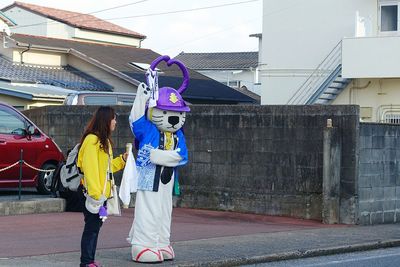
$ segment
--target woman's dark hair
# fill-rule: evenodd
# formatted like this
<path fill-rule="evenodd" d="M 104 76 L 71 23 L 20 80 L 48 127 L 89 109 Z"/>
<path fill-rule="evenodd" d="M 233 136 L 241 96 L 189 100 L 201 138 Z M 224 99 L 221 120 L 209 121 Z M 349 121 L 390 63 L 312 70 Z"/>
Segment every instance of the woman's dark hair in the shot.
<path fill-rule="evenodd" d="M 108 154 L 109 152 L 109 141 L 113 145 L 111 138 L 111 132 L 110 127 L 111 121 L 115 118 L 116 114 L 113 108 L 108 106 L 102 106 L 98 108 L 86 127 L 80 143 L 82 144 L 86 136 L 90 134 L 95 134 L 99 138 L 100 144 L 100 148 Z"/>

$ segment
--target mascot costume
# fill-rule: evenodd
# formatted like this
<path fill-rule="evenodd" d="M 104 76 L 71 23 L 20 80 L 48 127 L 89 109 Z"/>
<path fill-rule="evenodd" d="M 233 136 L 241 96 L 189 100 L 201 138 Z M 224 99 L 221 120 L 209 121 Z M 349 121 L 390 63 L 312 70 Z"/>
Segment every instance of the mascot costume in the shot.
<path fill-rule="evenodd" d="M 142 82 L 138 87 L 137 94 L 129 118 L 130 126 L 135 137 L 138 142 L 138 153 L 136 162 L 137 180 L 137 189 L 134 221 L 128 239 L 132 246 L 131 250 L 133 262 L 155 263 L 174 259 L 175 254 L 170 242 L 170 233 L 172 209 L 172 194 L 179 194 L 177 167 L 186 164 L 188 160 L 188 155 L 184 135 L 181 129 L 185 122 L 186 114 L 190 110 L 181 95 L 187 88 L 189 80 L 188 71 L 182 63 L 167 56 L 161 56 L 151 63 L 150 69 L 146 72 L 147 86 Z M 175 63 L 183 73 L 183 82 L 179 89 L 168 87 L 158 88 L 158 78 L 156 67 L 161 61 L 165 61 L 168 67 Z"/>

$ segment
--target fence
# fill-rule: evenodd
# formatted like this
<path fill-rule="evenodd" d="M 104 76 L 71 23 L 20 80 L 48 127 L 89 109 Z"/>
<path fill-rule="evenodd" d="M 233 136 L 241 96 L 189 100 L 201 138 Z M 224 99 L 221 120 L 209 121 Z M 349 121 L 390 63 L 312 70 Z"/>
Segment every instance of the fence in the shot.
<path fill-rule="evenodd" d="M 21 149 L 20 154 L 20 160 L 2 169 L 0 169 L 0 172 L 2 172 L 10 169 L 18 165 L 19 163 L 19 169 L 20 169 L 19 173 L 19 177 L 18 196 L 18 200 L 21 200 L 22 182 L 23 173 L 23 169 L 22 167 L 24 164 L 30 168 L 37 171 L 41 172 L 50 173 L 50 174 L 54 172 L 54 170 L 47 169 L 47 170 L 40 169 L 33 166 L 26 162 L 23 158 L 23 149 Z"/>

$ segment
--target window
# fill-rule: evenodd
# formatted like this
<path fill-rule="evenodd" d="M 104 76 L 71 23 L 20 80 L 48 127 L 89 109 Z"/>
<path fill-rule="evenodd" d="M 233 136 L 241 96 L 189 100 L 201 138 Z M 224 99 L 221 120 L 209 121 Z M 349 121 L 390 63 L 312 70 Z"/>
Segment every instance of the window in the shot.
<path fill-rule="evenodd" d="M 116 104 L 121 105 L 129 105 L 129 106 L 133 105 L 133 104 L 135 97 L 133 96 L 118 96 L 118 101 L 117 99 L 118 103 Z"/>
<path fill-rule="evenodd" d="M 236 88 L 240 88 L 240 83 L 241 85 L 240 81 L 236 80 L 229 80 L 231 81 L 227 81 L 221 82 L 224 84 L 230 87 Z"/>
<path fill-rule="evenodd" d="M 380 31 L 383 32 L 397 32 L 399 27 L 399 7 L 400 1 L 389 1 L 381 0 L 380 3 Z"/>
<path fill-rule="evenodd" d="M 6 109 L 0 108 L 0 133 L 5 134 L 14 134 L 23 135 L 25 131 L 26 126 L 23 120 Z"/>
<path fill-rule="evenodd" d="M 84 99 L 84 103 L 87 105 L 116 105 L 117 103 L 117 97 L 115 96 L 85 96 Z"/>
<path fill-rule="evenodd" d="M 229 86 L 232 87 L 239 88 L 240 86 L 240 81 L 235 80 L 233 81 L 229 81 Z"/>
<path fill-rule="evenodd" d="M 393 113 L 388 113 L 390 114 L 385 114 L 384 119 L 384 121 L 382 122 L 387 123 L 396 124 L 400 124 L 400 114 L 398 113 L 399 114 Z"/>
<path fill-rule="evenodd" d="M 398 6 L 396 5 L 391 5 L 389 6 L 382 6 L 381 9 L 381 31 L 397 31 L 397 26 L 398 16 L 397 18 L 398 10 Z"/>

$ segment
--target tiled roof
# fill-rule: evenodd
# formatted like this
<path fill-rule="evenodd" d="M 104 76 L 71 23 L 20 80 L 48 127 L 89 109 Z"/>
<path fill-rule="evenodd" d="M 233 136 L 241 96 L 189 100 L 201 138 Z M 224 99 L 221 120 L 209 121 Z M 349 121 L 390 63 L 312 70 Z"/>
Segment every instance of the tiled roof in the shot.
<path fill-rule="evenodd" d="M 105 65 L 140 82 L 145 82 L 145 71 L 134 67 L 129 63 L 133 62 L 149 64 L 160 55 L 149 49 L 137 48 L 125 46 L 111 45 L 83 42 L 42 37 L 18 34 L 14 34 L 12 38 L 20 43 L 29 44 L 33 46 L 73 49 L 98 62 L 102 67 Z M 183 96 L 190 102 L 199 102 L 204 100 L 215 103 L 219 102 L 224 103 L 254 103 L 257 101 L 246 95 L 207 77 L 195 71 L 189 70 L 190 80 L 188 89 L 184 92 Z M 162 70 L 159 79 L 160 86 L 170 86 L 178 89 L 182 81 L 182 75 L 180 70 L 175 64 L 168 68 L 163 62 L 156 66 Z"/>
<path fill-rule="evenodd" d="M 181 61 L 190 68 L 197 70 L 239 70 L 252 68 L 256 68 L 258 65 L 258 52 L 234 52 L 212 53 L 186 53 L 182 52 L 177 56 L 175 58 Z"/>
<path fill-rule="evenodd" d="M 15 6 L 16 6 L 35 13 L 57 21 L 62 22 L 74 27 L 98 31 L 106 32 L 139 38 L 143 39 L 147 37 L 141 34 L 124 28 L 91 15 L 75 12 L 52 8 L 31 4 L 20 2 L 14 2 L 13 4 L 2 9 L 2 11 L 5 11 Z"/>
<path fill-rule="evenodd" d="M 14 82 L 29 82 L 52 85 L 68 89 L 81 90 L 104 91 L 112 91 L 113 87 L 98 80 L 70 66 L 67 66 L 63 68 L 52 68 L 33 66 L 19 65 L 15 64 L 1 56 L 0 57 L 0 79 L 13 81 Z"/>

